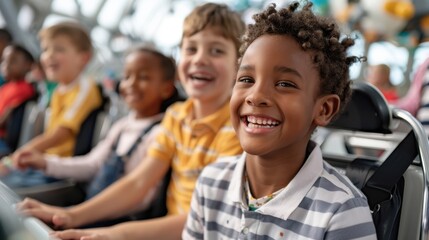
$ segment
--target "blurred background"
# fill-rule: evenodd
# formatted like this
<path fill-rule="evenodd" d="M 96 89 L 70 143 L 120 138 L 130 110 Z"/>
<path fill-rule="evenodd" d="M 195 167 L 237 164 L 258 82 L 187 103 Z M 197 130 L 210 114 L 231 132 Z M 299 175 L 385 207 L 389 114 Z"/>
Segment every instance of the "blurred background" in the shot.
<path fill-rule="evenodd" d="M 0 0 L 0 27 L 4 27 L 11 31 L 15 40 L 23 44 L 32 51 L 36 57 L 39 53 L 39 44 L 37 38 L 38 31 L 42 28 L 63 20 L 79 21 L 89 29 L 96 49 L 96 55 L 87 71 L 91 75 L 98 81 L 103 81 L 107 84 L 111 81 L 115 81 L 120 77 L 121 61 L 123 52 L 135 43 L 146 41 L 152 42 L 165 53 L 170 54 L 177 59 L 183 19 L 195 6 L 207 2 L 199 0 L 90 0 Z M 367 56 L 369 62 L 362 64 L 355 64 L 350 73 L 352 79 L 365 79 L 367 74 L 366 65 L 387 64 L 390 68 L 390 80 L 396 87 L 400 96 L 405 94 L 409 86 L 416 67 L 429 57 L 429 0 L 313 0 L 314 7 L 319 14 L 335 18 L 340 24 L 344 33 L 353 36 L 356 40 L 356 44 L 353 48 L 351 53 L 356 55 Z M 243 19 L 248 23 L 252 22 L 251 15 L 273 2 L 280 6 L 291 1 L 231 0 L 214 1 L 212 2 L 224 3 L 242 14 Z"/>

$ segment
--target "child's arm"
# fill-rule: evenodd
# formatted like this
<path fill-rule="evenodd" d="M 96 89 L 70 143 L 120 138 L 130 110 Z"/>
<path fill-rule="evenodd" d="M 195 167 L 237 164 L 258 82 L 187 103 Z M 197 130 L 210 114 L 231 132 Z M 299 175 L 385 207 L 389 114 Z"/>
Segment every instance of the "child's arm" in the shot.
<path fill-rule="evenodd" d="M 13 153 L 12 158 L 15 165 L 19 167 L 21 161 L 27 156 L 29 152 L 35 151 L 42 152 L 51 147 L 62 143 L 73 135 L 72 130 L 65 127 L 58 127 L 52 132 L 48 133 L 46 132 L 34 138 L 29 142 L 25 145 Z"/>
<path fill-rule="evenodd" d="M 60 209 L 33 201 L 29 200 L 25 201 L 18 206 L 26 214 L 33 215 L 47 222 L 51 222 L 55 225 L 67 228 L 79 226 L 103 219 L 114 218 L 120 216 L 133 209 L 141 202 L 141 200 L 151 188 L 161 181 L 163 177 L 167 172 L 170 164 L 153 158 L 143 159 L 141 164 L 132 172 L 116 182 L 101 193 L 93 198 L 83 203 L 67 209 Z"/>
<path fill-rule="evenodd" d="M 37 169 L 41 170 L 45 170 L 47 162 L 43 154 L 39 152 L 32 149 L 28 149 L 21 152 L 20 157 L 19 159 L 13 159 L 18 161 L 14 162 L 15 167 L 23 170 L 31 167 Z"/>
<path fill-rule="evenodd" d="M 58 178 L 70 178 L 79 181 L 90 181 L 107 159 L 111 151 L 112 146 L 122 131 L 124 123 L 124 119 L 121 119 L 112 126 L 104 139 L 99 142 L 88 154 L 80 156 L 68 157 L 61 157 L 53 155 L 45 155 L 32 149 L 26 150 L 22 150 L 19 159 L 13 159 L 17 161 L 15 164 L 18 168 L 23 169 L 30 167 L 36 168 L 44 171 L 46 175 Z"/>
<path fill-rule="evenodd" d="M 112 146 L 117 139 L 123 127 L 122 120 L 119 120 L 117 124 L 116 122 L 109 131 L 106 137 L 102 140 L 86 155 L 70 157 L 61 157 L 53 155 L 42 155 L 32 154 L 27 156 L 23 156 L 19 161 L 19 165 L 35 167 L 45 171 L 45 174 L 57 178 L 70 178 L 79 181 L 87 181 L 91 180 L 103 165 L 108 158 L 112 150 Z M 43 164 L 34 166 L 34 164 L 42 163 Z M 41 169 L 37 166 L 43 167 Z"/>
<path fill-rule="evenodd" d="M 106 141 L 102 141 L 86 155 L 62 158 L 55 156 L 49 155 L 45 155 L 46 163 L 45 174 L 57 178 L 70 178 L 79 181 L 90 181 L 97 173 L 102 167 L 107 160 L 109 155 L 111 153 L 110 144 L 106 144 Z"/>
<path fill-rule="evenodd" d="M 53 155 L 47 155 L 31 149 L 27 149 L 20 152 L 20 158 L 13 165 L 19 169 L 33 168 L 41 170 L 48 176 L 59 178 L 70 178 L 77 181 L 88 181 L 95 175 L 106 159 L 106 155 L 110 154 L 109 149 L 102 149 L 97 146 L 89 154 L 81 156 L 71 157 L 61 157 Z M 98 151 L 100 150 L 105 150 L 102 152 Z"/>
<path fill-rule="evenodd" d="M 53 236 L 63 239 L 79 239 L 85 236 L 85 239 L 90 240 L 96 240 L 125 239 L 130 240 L 137 239 L 135 240 L 146 239 L 163 239 L 167 240 L 174 239 L 181 239 L 180 237 L 186 218 L 186 214 L 180 214 L 176 215 L 141 221 L 135 221 L 119 224 L 112 227 L 81 230 L 68 230 L 60 232 L 56 232 Z"/>
<path fill-rule="evenodd" d="M 36 150 L 40 152 L 43 152 L 49 148 L 63 143 L 67 140 L 73 137 L 73 131 L 67 127 L 59 126 L 51 132 L 50 133 L 46 133 L 46 132 L 34 138 L 28 143 L 21 148 L 24 149 L 32 149 Z"/>

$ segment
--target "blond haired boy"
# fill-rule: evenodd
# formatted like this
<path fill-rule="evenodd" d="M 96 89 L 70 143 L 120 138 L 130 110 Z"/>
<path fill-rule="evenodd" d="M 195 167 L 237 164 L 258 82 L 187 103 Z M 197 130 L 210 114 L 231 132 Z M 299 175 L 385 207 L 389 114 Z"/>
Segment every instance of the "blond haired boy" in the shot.
<path fill-rule="evenodd" d="M 171 167 L 172 171 L 172 179 L 169 185 L 167 202 L 168 216 L 152 220 L 122 224 L 110 228 L 87 230 L 72 230 L 56 233 L 57 237 L 66 239 L 84 236 L 88 239 L 170 239 L 179 238 L 185 222 L 196 180 L 204 166 L 221 156 L 235 155 L 242 152 L 229 118 L 229 101 L 236 71 L 238 51 L 240 44 L 239 37 L 244 31 L 244 24 L 238 14 L 233 12 L 224 5 L 208 3 L 194 9 L 185 20 L 181 49 L 181 57 L 178 69 L 181 82 L 190 98 L 185 102 L 176 104 L 169 108 L 162 123 L 162 131 L 148 152 L 148 157 L 130 174 L 91 200 L 71 208 L 61 209 L 45 205 L 32 200 L 26 200 L 19 206 L 26 213 L 34 215 L 57 226 L 67 228 L 79 226 L 102 219 L 115 217 L 127 211 L 140 201 L 150 187 L 158 183 Z"/>

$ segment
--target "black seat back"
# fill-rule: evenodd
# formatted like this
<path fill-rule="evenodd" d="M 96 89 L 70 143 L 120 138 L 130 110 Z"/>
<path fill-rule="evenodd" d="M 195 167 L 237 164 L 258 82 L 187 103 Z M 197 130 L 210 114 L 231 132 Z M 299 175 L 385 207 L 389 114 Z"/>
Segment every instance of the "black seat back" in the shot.
<path fill-rule="evenodd" d="M 14 151 L 17 147 L 21 130 L 23 118 L 24 118 L 24 113 L 26 106 L 27 102 L 23 102 L 14 109 L 11 113 L 6 124 L 6 133 L 5 140 L 11 150 Z"/>
<path fill-rule="evenodd" d="M 95 133 L 97 120 L 100 114 L 104 112 L 107 105 L 109 101 L 103 92 L 102 88 L 99 84 L 98 86 L 102 100 L 102 104 L 97 108 L 91 111 L 84 121 L 82 123 L 78 133 L 76 137 L 76 142 L 75 147 L 73 153 L 74 156 L 84 155 L 88 153 L 92 148 L 95 142 L 93 141 Z"/>
<path fill-rule="evenodd" d="M 33 97 L 23 102 L 13 109 L 10 114 L 6 122 L 6 133 L 5 140 L 12 152 L 16 150 L 18 147 L 19 141 L 21 134 L 22 127 L 24 120 L 25 114 L 28 109 L 29 104 L 32 103 L 36 104 L 37 99 L 37 95 L 34 95 Z"/>
<path fill-rule="evenodd" d="M 401 161 L 406 159 L 397 159 L 398 152 L 403 152 L 398 156 L 406 156 L 403 149 L 398 147 L 404 144 L 399 144 L 394 150 L 383 159 L 378 159 L 374 156 L 370 157 L 356 156 L 348 160 L 344 172 L 354 184 L 363 191 L 367 198 L 372 211 L 378 239 L 397 239 L 401 215 L 404 189 L 404 180 L 403 175 L 414 159 L 416 155 L 411 156 L 405 167 Z M 351 100 L 345 108 L 344 112 L 327 127 L 333 129 L 350 131 L 351 136 L 360 133 L 360 137 L 365 138 L 365 134 L 373 134 L 388 139 L 392 131 L 392 110 L 388 105 L 381 93 L 372 86 L 363 82 L 355 82 L 352 87 L 353 91 Z M 387 197 L 380 201 L 380 189 L 386 186 L 385 192 Z M 404 169 L 398 173 L 398 178 L 393 178 L 390 176 L 396 168 Z M 325 160 L 341 161 L 341 159 L 328 155 Z M 417 141 L 414 137 L 411 141 Z M 377 185 L 376 189 L 371 185 Z M 392 169 L 390 172 L 386 168 Z M 411 133 L 411 137 L 415 136 Z"/>
<path fill-rule="evenodd" d="M 93 142 L 95 125 L 97 120 L 98 115 L 104 110 L 101 108 L 97 108 L 90 113 L 81 125 L 78 135 L 76 137 L 76 144 L 75 146 L 73 155 L 76 156 L 80 155 L 84 155 L 89 152 L 92 148 Z"/>
<path fill-rule="evenodd" d="M 355 82 L 352 86 L 353 91 L 351 99 L 341 114 L 336 120 L 331 122 L 328 127 L 338 129 L 344 129 L 352 131 L 356 131 L 378 133 L 391 133 L 390 127 L 392 116 L 390 109 L 381 93 L 372 86 L 363 82 Z"/>

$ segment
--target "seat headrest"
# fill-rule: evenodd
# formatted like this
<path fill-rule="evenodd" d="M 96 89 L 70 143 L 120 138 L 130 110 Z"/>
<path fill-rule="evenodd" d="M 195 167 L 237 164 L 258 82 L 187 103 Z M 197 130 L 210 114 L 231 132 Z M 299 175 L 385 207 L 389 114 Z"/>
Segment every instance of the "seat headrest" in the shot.
<path fill-rule="evenodd" d="M 373 86 L 365 82 L 354 82 L 352 85 L 352 95 L 350 101 L 345 107 L 341 115 L 327 126 L 329 128 L 342 129 L 354 131 L 358 131 L 378 133 L 391 133 L 391 130 L 389 129 L 392 117 L 391 109 L 389 107 L 385 99 L 379 91 Z"/>

